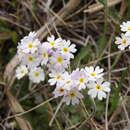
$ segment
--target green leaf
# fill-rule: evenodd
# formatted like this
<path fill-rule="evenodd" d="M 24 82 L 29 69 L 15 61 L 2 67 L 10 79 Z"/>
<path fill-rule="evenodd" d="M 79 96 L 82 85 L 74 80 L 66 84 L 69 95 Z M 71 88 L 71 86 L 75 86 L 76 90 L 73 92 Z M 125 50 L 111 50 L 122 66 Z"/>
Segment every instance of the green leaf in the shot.
<path fill-rule="evenodd" d="M 12 32 L 12 41 L 16 44 L 18 41 L 18 37 L 16 32 Z"/>
<path fill-rule="evenodd" d="M 104 5 L 104 7 L 107 7 L 107 0 L 98 0 L 100 3 Z"/>
<path fill-rule="evenodd" d="M 102 101 L 102 102 L 98 100 L 94 101 L 96 102 L 96 115 L 95 115 L 97 119 L 101 120 L 100 119 L 102 118 L 100 117 L 104 115 L 105 102 Z"/>
<path fill-rule="evenodd" d="M 98 54 L 100 57 L 103 52 L 106 46 L 107 42 L 107 40 L 105 34 L 101 34 L 103 35 L 99 36 L 98 45 L 98 50 L 99 50 Z"/>
<path fill-rule="evenodd" d="M 74 68 L 80 65 L 81 61 L 85 58 L 86 62 L 88 59 L 85 57 L 90 54 L 90 46 L 88 45 L 86 46 L 81 47 L 81 48 L 78 52 L 77 56 L 75 56 L 75 57 L 71 64 L 72 65 L 71 68 Z"/>
<path fill-rule="evenodd" d="M 112 90 L 113 93 L 111 99 L 110 98 L 111 105 L 109 111 L 108 115 L 109 113 L 109 115 L 112 114 L 113 111 L 118 107 L 120 96 L 121 89 L 122 87 L 122 83 L 124 82 L 126 74 L 127 74 L 128 70 L 126 70 L 122 72 L 120 80 L 118 87 L 119 88 L 115 88 L 115 86 Z"/>
<path fill-rule="evenodd" d="M 126 4 L 128 12 L 127 10 L 127 19 L 130 19 L 130 0 L 126 0 Z"/>
<path fill-rule="evenodd" d="M 116 9 L 112 8 L 109 8 L 108 12 L 109 14 L 115 21 L 120 21 L 121 18 Z M 118 22 L 118 23 L 119 23 L 120 22 Z"/>

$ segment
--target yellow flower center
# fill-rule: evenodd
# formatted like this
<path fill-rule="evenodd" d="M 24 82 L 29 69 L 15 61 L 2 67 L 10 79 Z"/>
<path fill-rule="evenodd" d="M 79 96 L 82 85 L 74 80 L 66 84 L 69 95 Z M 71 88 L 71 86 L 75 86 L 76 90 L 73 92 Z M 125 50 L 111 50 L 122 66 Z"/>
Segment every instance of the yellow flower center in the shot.
<path fill-rule="evenodd" d="M 59 91 L 60 94 L 63 94 L 64 93 L 64 89 L 62 87 Z"/>
<path fill-rule="evenodd" d="M 61 76 L 59 75 L 55 78 L 58 80 L 62 79 L 61 78 Z"/>
<path fill-rule="evenodd" d="M 51 46 L 54 46 L 55 44 L 55 42 L 50 42 Z"/>
<path fill-rule="evenodd" d="M 92 75 L 93 77 L 97 75 L 96 73 L 90 73 L 91 77 Z"/>
<path fill-rule="evenodd" d="M 127 30 L 130 31 L 130 27 L 129 26 Z"/>
<path fill-rule="evenodd" d="M 40 74 L 39 72 L 35 72 L 35 74 L 33 74 L 37 77 L 41 75 Z"/>
<path fill-rule="evenodd" d="M 63 51 L 65 52 L 69 52 L 69 49 L 68 48 L 64 48 Z"/>
<path fill-rule="evenodd" d="M 73 98 L 77 95 L 73 92 L 70 92 L 69 94 L 70 98 Z"/>
<path fill-rule="evenodd" d="M 31 42 L 29 45 L 28 43 L 28 48 L 33 48 L 33 46 Z"/>
<path fill-rule="evenodd" d="M 126 44 L 126 40 L 122 40 L 122 44 Z"/>
<path fill-rule="evenodd" d="M 42 57 L 47 57 L 47 54 L 46 53 L 42 53 Z"/>
<path fill-rule="evenodd" d="M 22 69 L 21 73 L 24 74 L 25 73 Z"/>
<path fill-rule="evenodd" d="M 33 61 L 33 57 L 29 56 L 31 57 L 28 57 L 28 61 L 31 62 Z"/>
<path fill-rule="evenodd" d="M 57 60 L 58 63 L 62 63 L 63 60 L 62 57 L 58 57 Z"/>
<path fill-rule="evenodd" d="M 84 78 L 80 78 L 79 81 L 80 83 L 84 83 L 85 79 Z"/>
<path fill-rule="evenodd" d="M 68 81 L 64 84 L 70 84 L 71 82 L 72 81 Z"/>
<path fill-rule="evenodd" d="M 102 88 L 102 86 L 98 85 L 96 85 L 96 90 L 101 90 Z"/>

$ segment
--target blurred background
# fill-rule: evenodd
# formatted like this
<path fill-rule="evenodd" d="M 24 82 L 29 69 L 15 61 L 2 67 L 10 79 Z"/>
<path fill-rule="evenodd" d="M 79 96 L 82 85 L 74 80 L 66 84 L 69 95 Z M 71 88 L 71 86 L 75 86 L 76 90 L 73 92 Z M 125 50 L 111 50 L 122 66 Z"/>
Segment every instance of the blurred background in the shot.
<path fill-rule="evenodd" d="M 130 54 L 129 50 L 119 51 L 117 47 L 114 43 L 115 37 L 120 35 L 120 24 L 124 21 L 128 21 L 130 18 L 130 0 L 0 0 L 0 130 L 130 130 L 130 68 Z M 52 92 L 56 86 L 48 86 L 47 77 L 45 82 L 37 85 L 30 83 L 27 77 L 25 77 L 19 81 L 15 79 L 15 69 L 18 64 L 18 60 L 16 56 L 18 42 L 31 31 L 38 31 L 38 36 L 41 41 L 46 40 L 47 36 L 51 34 L 70 40 L 77 45 L 77 52 L 74 59 L 71 62 L 71 69 L 73 69 L 91 65 L 99 65 L 105 69 L 105 78 L 111 82 L 111 88 L 112 90 L 108 100 L 98 101 L 97 100 L 93 101 L 87 94 L 86 90 L 83 91 L 84 97 L 84 104 L 80 104 L 75 106 L 70 106 L 62 105 L 51 127 L 48 125 L 61 99 L 55 99 L 35 109 L 37 105 L 47 100 L 53 96 Z M 31 111 L 16 117 L 11 116 L 22 112 L 30 110 Z M 34 108 L 34 110 L 30 109 Z"/>

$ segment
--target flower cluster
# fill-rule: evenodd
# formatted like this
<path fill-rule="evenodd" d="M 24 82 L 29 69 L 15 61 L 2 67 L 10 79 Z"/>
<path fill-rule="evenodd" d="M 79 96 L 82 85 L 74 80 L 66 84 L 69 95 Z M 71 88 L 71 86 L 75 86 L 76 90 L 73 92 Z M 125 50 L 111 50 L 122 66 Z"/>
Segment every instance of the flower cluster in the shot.
<path fill-rule="evenodd" d="M 121 30 L 123 32 L 120 37 L 116 37 L 115 45 L 116 44 L 117 44 L 119 49 L 122 50 L 123 50 L 128 47 L 130 48 L 130 21 L 126 21 L 128 22 L 123 22 L 121 26 L 120 24 Z"/>
<path fill-rule="evenodd" d="M 63 100 L 68 106 L 71 102 L 73 106 L 74 105 L 79 103 L 79 99 L 82 99 L 83 97 L 82 93 L 81 95 L 81 90 L 86 89 L 87 87 L 88 91 L 88 96 L 89 94 L 92 98 L 96 98 L 96 96 L 99 100 L 103 100 L 101 99 L 106 98 L 106 92 L 110 92 L 110 83 L 105 81 L 104 82 L 103 74 L 104 76 L 103 69 L 98 66 L 94 68 L 93 66 L 89 66 L 91 67 L 87 67 L 80 69 L 79 68 L 73 71 L 69 74 L 67 71 L 63 72 L 56 71 L 49 74 L 50 78 L 49 81 L 50 85 L 56 85 L 56 87 L 53 93 L 55 96 L 56 97 L 64 96 Z"/>
<path fill-rule="evenodd" d="M 34 83 L 40 83 L 40 82 L 45 80 L 45 72 L 50 72 L 49 73 L 49 75 L 50 79 L 48 81 L 50 85 L 56 85 L 56 87 L 53 93 L 55 97 L 55 98 L 63 96 L 63 103 L 64 101 L 67 105 L 71 104 L 74 105 L 79 103 L 79 99 L 83 99 L 83 94 L 82 96 L 81 91 L 84 89 L 88 89 L 88 93 L 92 98 L 96 98 L 96 97 L 100 100 L 107 97 L 106 96 L 106 92 L 110 92 L 110 83 L 105 81 L 103 77 L 104 73 L 103 74 L 103 69 L 98 66 L 96 67 L 91 66 L 80 69 L 78 68 L 70 73 L 67 71 L 69 67 L 68 67 L 70 64 L 70 60 L 74 58 L 73 52 L 74 54 L 76 51 L 76 45 L 71 43 L 69 40 L 65 40 L 61 38 L 57 38 L 57 39 L 52 35 L 48 37 L 46 42 L 41 43 L 36 37 L 36 33 L 34 32 L 30 32 L 28 36 L 26 36 L 22 39 L 18 45 L 17 50 L 18 55 L 20 62 L 20 64 L 16 70 L 16 76 L 19 80 L 20 79 L 26 75 L 28 75 L 30 80 Z M 47 71 L 44 71 L 45 69 L 42 68 L 46 68 L 46 70 Z"/>
<path fill-rule="evenodd" d="M 16 76 L 19 80 L 20 79 L 27 74 L 28 74 L 30 80 L 35 83 L 39 83 L 45 79 L 45 72 L 43 71 L 43 67 L 47 67 L 50 73 L 51 72 L 55 70 L 59 70 L 61 72 L 65 71 L 70 63 L 70 59 L 74 58 L 74 57 L 73 53 L 76 52 L 75 44 L 70 44 L 72 43 L 68 40 L 66 40 L 59 38 L 55 39 L 55 38 L 53 35 L 47 38 L 47 41 L 42 43 L 36 37 L 36 33 L 34 32 L 30 32 L 29 35 L 24 37 L 18 44 L 17 51 L 20 62 L 20 66 L 16 69 Z"/>

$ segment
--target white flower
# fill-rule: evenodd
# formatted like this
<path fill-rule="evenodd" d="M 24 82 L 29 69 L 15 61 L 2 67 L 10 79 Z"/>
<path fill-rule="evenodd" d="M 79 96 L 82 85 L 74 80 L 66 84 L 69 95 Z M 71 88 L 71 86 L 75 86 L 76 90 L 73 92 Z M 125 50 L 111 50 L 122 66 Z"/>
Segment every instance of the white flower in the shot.
<path fill-rule="evenodd" d="M 65 41 L 67 40 L 63 40 L 63 42 L 59 47 L 58 49 L 61 53 L 69 58 L 74 58 L 74 56 L 75 55 L 71 54 L 76 52 L 76 47 L 75 49 L 76 45 L 75 44 L 71 44 L 70 40 Z"/>
<path fill-rule="evenodd" d="M 30 37 L 34 37 L 32 38 L 36 37 L 36 33 L 37 34 L 34 30 L 33 32 L 31 32 L 27 35 Z"/>
<path fill-rule="evenodd" d="M 52 56 L 49 58 L 49 62 L 50 64 L 48 66 L 50 70 L 55 70 L 55 69 L 59 71 L 64 71 L 68 66 L 69 63 L 70 65 L 70 60 L 66 57 L 58 52 L 54 52 Z"/>
<path fill-rule="evenodd" d="M 30 38 L 35 38 L 37 34 L 34 30 L 33 32 L 29 32 L 29 34 L 22 39 L 21 38 L 21 42 L 24 38 L 32 37 Z"/>
<path fill-rule="evenodd" d="M 18 52 L 29 53 L 33 53 L 37 51 L 39 45 L 41 44 L 39 40 L 33 37 L 36 35 L 32 33 L 28 34 L 31 36 L 26 36 L 22 39 L 20 43 L 18 43 Z"/>
<path fill-rule="evenodd" d="M 42 46 L 40 46 L 38 50 L 38 54 L 40 58 L 41 56 L 41 65 L 46 65 L 48 61 L 48 54 L 46 48 L 45 48 Z"/>
<path fill-rule="evenodd" d="M 88 79 L 94 81 L 100 78 L 104 75 L 103 73 L 103 69 L 99 67 L 100 66 L 95 67 L 95 70 L 93 66 L 89 66 L 91 67 L 85 67 L 86 73 L 88 77 Z"/>
<path fill-rule="evenodd" d="M 108 82 L 104 82 L 102 77 L 101 79 L 98 79 L 95 83 L 94 81 L 89 83 L 88 86 L 89 89 L 88 94 L 89 95 L 93 98 L 99 97 L 98 98 L 99 100 L 103 100 L 101 99 L 106 98 L 106 93 L 104 92 L 110 92 L 110 88 L 108 87 L 110 87 L 110 83 Z"/>
<path fill-rule="evenodd" d="M 41 60 L 40 56 L 39 58 L 37 54 L 27 54 L 23 56 L 21 60 L 22 60 L 22 64 L 26 65 L 30 68 L 32 68 L 36 67 L 40 64 Z"/>
<path fill-rule="evenodd" d="M 17 67 L 16 71 L 16 75 L 17 79 L 20 79 L 25 76 L 28 72 L 28 70 L 26 66 L 25 65 L 21 65 Z"/>
<path fill-rule="evenodd" d="M 45 77 L 45 75 L 43 69 L 39 67 L 31 69 L 30 73 L 29 74 L 29 78 L 32 82 L 37 83 L 41 83 L 39 82 L 44 81 Z"/>
<path fill-rule="evenodd" d="M 56 71 L 52 71 L 54 72 L 49 73 L 49 76 L 52 78 L 47 81 L 51 84 L 49 85 L 55 85 L 57 82 L 57 85 L 59 81 L 60 82 L 63 78 L 64 73 L 62 72 Z"/>
<path fill-rule="evenodd" d="M 34 37 L 36 37 L 36 32 L 31 32 L 27 35 L 29 36 L 25 36 L 22 40 L 21 38 L 20 44 L 19 42 L 18 45 L 17 49 L 19 49 L 17 51 L 19 55 L 22 53 L 30 53 L 28 52 L 34 53 L 37 49 L 38 45 L 40 45 L 40 41 Z"/>
<path fill-rule="evenodd" d="M 75 84 L 74 83 L 71 78 L 71 75 L 66 71 L 63 76 L 63 79 L 59 81 L 59 83 L 62 87 L 63 85 L 63 89 L 64 87 L 67 91 L 68 90 L 72 89 Z"/>
<path fill-rule="evenodd" d="M 18 58 L 21 62 L 22 57 L 26 54 L 24 53 L 23 53 L 21 48 L 19 47 L 21 46 L 17 46 L 17 50 Z"/>
<path fill-rule="evenodd" d="M 84 69 L 79 70 L 79 68 L 77 69 L 76 70 L 72 72 L 71 76 L 73 81 L 74 81 L 75 84 L 77 84 L 79 90 L 87 88 L 86 87 L 86 83 L 88 83 L 88 77 Z"/>
<path fill-rule="evenodd" d="M 130 21 L 126 21 L 128 22 L 124 22 L 119 26 L 121 27 L 121 31 L 126 32 L 126 35 L 130 35 Z"/>
<path fill-rule="evenodd" d="M 70 105 L 72 102 L 72 105 L 79 104 L 79 99 L 82 99 L 83 97 L 83 95 L 77 90 L 79 89 L 74 88 L 72 89 L 69 91 L 68 91 L 63 100 L 64 103 L 65 101 L 66 105 Z"/>
<path fill-rule="evenodd" d="M 54 91 L 53 92 L 55 98 L 56 98 L 60 96 L 64 96 L 66 94 L 66 90 L 61 86 L 60 87 L 56 87 Z"/>
<path fill-rule="evenodd" d="M 60 38 L 55 39 L 54 35 L 51 35 L 51 36 L 47 38 L 47 42 L 45 42 L 43 43 L 45 48 L 50 48 L 48 49 L 54 48 L 58 48 L 60 43 L 61 41 L 62 43 L 62 39 Z"/>
<path fill-rule="evenodd" d="M 122 50 L 123 50 L 128 46 L 130 45 L 130 36 L 126 36 L 125 34 L 121 34 L 121 37 L 116 37 L 115 45 L 116 44 L 117 44 L 119 49 Z"/>

